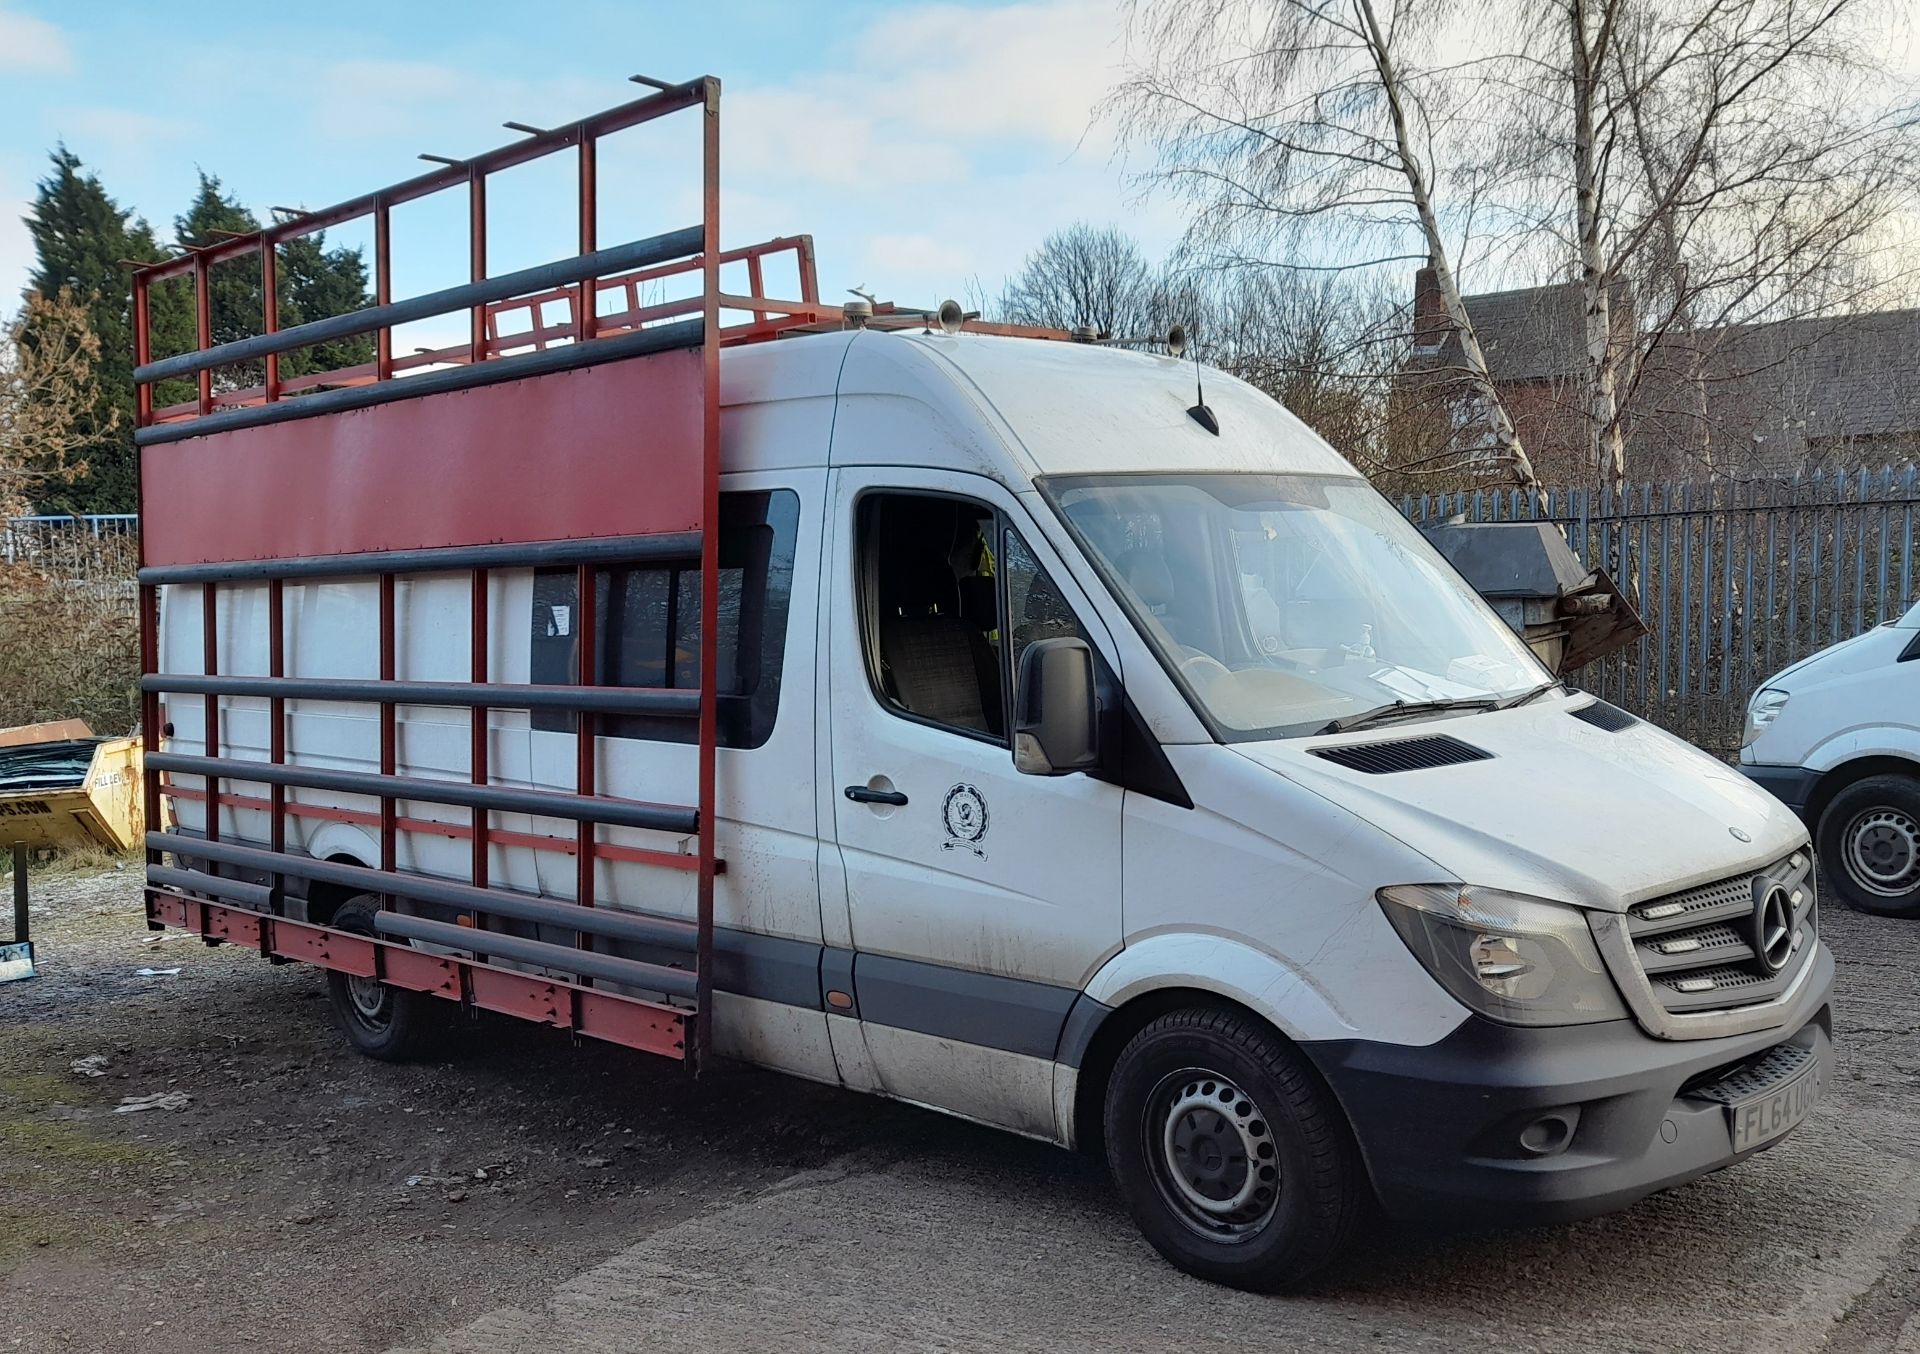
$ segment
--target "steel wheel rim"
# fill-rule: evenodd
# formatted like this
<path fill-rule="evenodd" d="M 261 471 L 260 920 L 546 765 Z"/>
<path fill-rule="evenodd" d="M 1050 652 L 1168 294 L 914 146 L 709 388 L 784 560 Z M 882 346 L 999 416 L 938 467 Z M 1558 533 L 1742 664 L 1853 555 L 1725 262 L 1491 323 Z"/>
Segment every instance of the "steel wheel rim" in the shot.
<path fill-rule="evenodd" d="M 1848 824 L 1842 838 L 1842 861 L 1849 877 L 1861 888 L 1880 897 L 1901 897 L 1920 885 L 1920 823 L 1904 811 L 1881 805 L 1857 814 Z"/>
<path fill-rule="evenodd" d="M 1187 1227 L 1212 1241 L 1244 1242 L 1259 1232 L 1277 1209 L 1282 1188 L 1277 1149 L 1267 1118 L 1256 1102 L 1229 1079 L 1207 1069 L 1186 1068 L 1162 1078 L 1147 1099 L 1143 1127 L 1145 1154 L 1156 1185 L 1168 1207 Z"/>
<path fill-rule="evenodd" d="M 391 994 L 386 985 L 376 978 L 348 975 L 346 981 L 349 999 L 355 1017 L 364 1025 L 383 1028 L 391 1022 Z"/>

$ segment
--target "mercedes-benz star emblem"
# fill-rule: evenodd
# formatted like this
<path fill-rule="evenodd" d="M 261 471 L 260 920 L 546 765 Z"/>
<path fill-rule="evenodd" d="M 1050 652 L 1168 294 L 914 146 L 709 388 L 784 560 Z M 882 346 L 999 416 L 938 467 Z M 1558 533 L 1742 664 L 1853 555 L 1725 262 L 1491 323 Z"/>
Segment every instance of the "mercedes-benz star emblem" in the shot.
<path fill-rule="evenodd" d="M 1752 942 L 1756 956 L 1769 973 L 1779 973 L 1785 968 L 1794 951 L 1793 910 L 1788 890 L 1782 884 L 1769 882 L 1757 888 L 1752 923 Z"/>

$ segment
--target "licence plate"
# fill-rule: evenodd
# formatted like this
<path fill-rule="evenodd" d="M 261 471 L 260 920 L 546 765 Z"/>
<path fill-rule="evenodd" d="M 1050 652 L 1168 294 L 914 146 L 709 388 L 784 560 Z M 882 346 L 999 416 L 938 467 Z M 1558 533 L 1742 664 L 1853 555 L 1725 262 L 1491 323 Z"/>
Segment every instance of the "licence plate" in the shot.
<path fill-rule="evenodd" d="M 1816 1060 L 1786 1084 L 1770 1092 L 1727 1106 L 1733 1149 L 1736 1153 L 1746 1151 L 1784 1135 L 1804 1120 L 1818 1100 L 1822 1090 L 1823 1060 Z"/>

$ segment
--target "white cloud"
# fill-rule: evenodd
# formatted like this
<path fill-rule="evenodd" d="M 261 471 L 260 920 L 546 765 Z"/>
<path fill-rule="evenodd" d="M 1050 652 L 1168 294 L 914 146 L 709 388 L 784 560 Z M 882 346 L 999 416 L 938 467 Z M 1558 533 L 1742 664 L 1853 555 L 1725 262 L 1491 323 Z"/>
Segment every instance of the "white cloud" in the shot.
<path fill-rule="evenodd" d="M 72 67 L 72 58 L 62 31 L 50 22 L 0 9 L 0 70 L 50 74 L 67 73 Z"/>
<path fill-rule="evenodd" d="M 954 241 L 927 234 L 910 233 L 906 234 L 877 234 L 869 239 L 866 254 L 868 261 L 891 277 L 906 274 L 937 278 L 960 279 L 974 268 L 975 259 Z"/>
<path fill-rule="evenodd" d="M 1119 73 L 1121 21 L 1117 6 L 1102 0 L 1037 0 L 984 10 L 945 3 L 905 7 L 891 11 L 864 34 L 859 46 L 874 102 L 919 128 L 962 139 L 1009 138 L 1074 145 L 1093 127 L 1093 111 Z"/>
<path fill-rule="evenodd" d="M 32 199 L 24 195 L 28 185 L 28 176 L 16 171 L 17 165 L 0 162 L 0 324 L 12 315 L 20 288 L 24 287 L 36 261 L 36 256 L 24 219 L 32 205 Z"/>
<path fill-rule="evenodd" d="M 159 144 L 178 140 L 192 133 L 192 124 L 176 118 L 110 106 L 85 106 L 62 111 L 56 116 L 62 138 L 84 148 L 99 146 L 112 153 L 133 153 L 147 151 Z"/>

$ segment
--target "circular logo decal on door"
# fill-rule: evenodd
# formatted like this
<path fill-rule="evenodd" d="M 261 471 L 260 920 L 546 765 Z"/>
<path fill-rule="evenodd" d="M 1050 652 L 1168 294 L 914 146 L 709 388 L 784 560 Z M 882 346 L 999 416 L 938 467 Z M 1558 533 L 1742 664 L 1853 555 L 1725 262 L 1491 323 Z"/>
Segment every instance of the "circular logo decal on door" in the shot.
<path fill-rule="evenodd" d="M 988 806 L 981 792 L 969 783 L 958 783 L 948 791 L 943 805 L 942 822 L 949 839 L 942 843 L 944 849 L 966 848 L 982 859 L 985 854 L 979 844 L 987 831 L 989 820 Z"/>

